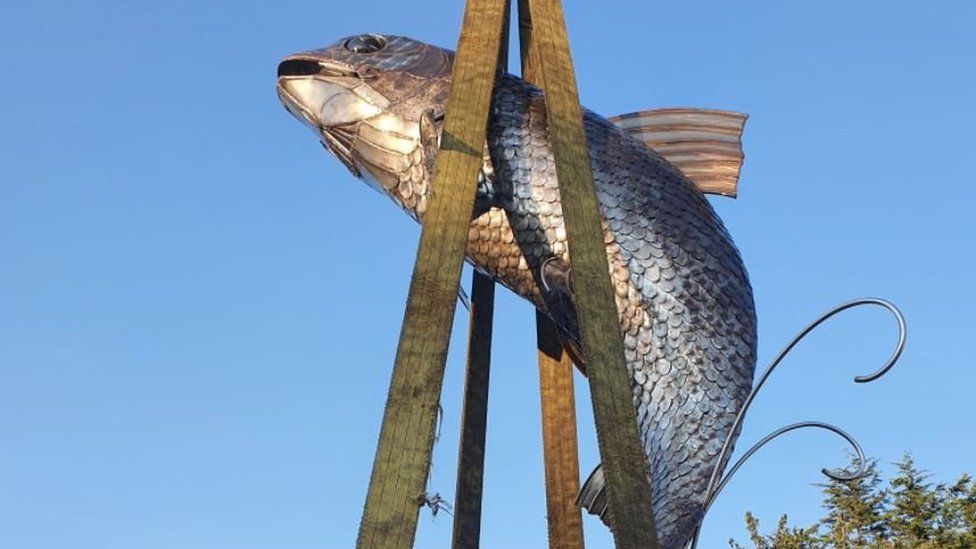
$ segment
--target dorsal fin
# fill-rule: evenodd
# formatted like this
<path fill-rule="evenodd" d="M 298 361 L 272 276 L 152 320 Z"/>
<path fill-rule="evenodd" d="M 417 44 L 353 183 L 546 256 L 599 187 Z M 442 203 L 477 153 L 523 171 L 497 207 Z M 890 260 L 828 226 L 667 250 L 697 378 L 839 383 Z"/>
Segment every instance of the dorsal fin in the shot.
<path fill-rule="evenodd" d="M 609 119 L 669 161 L 690 179 L 702 192 L 733 197 L 737 195 L 737 183 L 744 156 L 741 145 L 741 136 L 748 115 L 736 112 L 708 109 L 674 108 L 647 110 L 615 116 Z"/>

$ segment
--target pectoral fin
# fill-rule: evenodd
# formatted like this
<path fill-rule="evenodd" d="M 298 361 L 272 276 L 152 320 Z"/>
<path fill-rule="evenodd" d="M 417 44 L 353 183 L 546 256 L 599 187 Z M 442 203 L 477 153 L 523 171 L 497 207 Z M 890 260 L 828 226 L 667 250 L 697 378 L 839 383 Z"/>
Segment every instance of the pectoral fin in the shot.
<path fill-rule="evenodd" d="M 561 259 L 551 258 L 542 263 L 540 270 L 540 278 L 543 286 L 544 298 L 548 308 L 559 329 L 559 337 L 563 347 L 571 360 L 585 376 L 586 372 L 583 349 L 578 340 L 578 333 L 570 333 L 570 330 L 578 332 L 577 324 L 576 309 L 573 296 L 571 274 L 571 267 Z"/>
<path fill-rule="evenodd" d="M 429 177 L 432 178 L 440 140 L 437 124 L 439 117 L 433 109 L 428 109 L 421 114 L 419 125 L 420 142 L 424 155 L 425 165 Z"/>
<path fill-rule="evenodd" d="M 744 157 L 741 144 L 741 137 L 747 115 L 729 111 L 703 109 L 670 108 L 647 110 L 610 117 L 611 121 L 658 153 L 685 174 L 698 188 L 701 192 L 735 197 L 737 193 L 737 182 Z"/>

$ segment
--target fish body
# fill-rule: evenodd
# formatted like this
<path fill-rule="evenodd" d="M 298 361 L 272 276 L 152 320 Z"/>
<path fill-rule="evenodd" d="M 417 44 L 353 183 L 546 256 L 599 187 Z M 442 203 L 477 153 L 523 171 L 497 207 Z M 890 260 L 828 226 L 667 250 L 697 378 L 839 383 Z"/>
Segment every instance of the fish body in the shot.
<path fill-rule="evenodd" d="M 687 544 L 702 515 L 706 487 L 736 416 L 751 387 L 756 355 L 756 319 L 748 275 L 726 229 L 701 192 L 676 166 L 610 120 L 584 109 L 584 126 L 597 195 L 601 208 L 609 271 L 613 284 L 636 415 L 653 496 L 653 511 L 662 548 L 679 548 Z M 318 132 L 323 143 L 355 175 L 367 181 L 419 221 L 423 219 L 453 59 L 452 52 L 402 37 L 360 34 L 328 47 L 289 57 L 279 67 L 278 91 L 287 109 Z M 543 92 L 510 74 L 496 78 L 483 162 L 467 246 L 467 259 L 472 265 L 534 304 L 557 322 L 569 350 L 579 347 L 569 252 L 553 155 L 549 143 Z M 602 517 L 606 509 L 599 470 L 585 484 L 580 501 Z"/>

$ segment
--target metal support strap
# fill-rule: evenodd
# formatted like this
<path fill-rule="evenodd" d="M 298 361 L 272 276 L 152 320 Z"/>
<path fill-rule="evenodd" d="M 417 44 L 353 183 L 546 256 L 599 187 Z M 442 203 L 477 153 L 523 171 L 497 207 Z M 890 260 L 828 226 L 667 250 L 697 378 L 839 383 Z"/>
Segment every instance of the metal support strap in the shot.
<path fill-rule="evenodd" d="M 416 531 L 419 509 L 424 499 L 449 339 L 456 305 L 456 296 L 486 135 L 486 124 L 496 69 L 505 0 L 467 0 L 452 76 L 452 82 L 438 156 L 407 301 L 406 310 L 357 543 L 358 548 L 407 548 L 412 546 Z"/>
<path fill-rule="evenodd" d="M 596 196 L 582 122 L 582 115 L 560 0 L 519 0 L 527 2 L 530 19 L 524 26 L 523 42 L 527 42 L 528 59 L 537 66 L 546 99 L 549 138 L 554 154 L 573 270 L 576 302 L 601 456 L 606 480 L 612 528 L 617 548 L 657 549 L 658 545 L 651 504 L 651 496 L 644 456 L 639 441 L 635 411 L 630 390 L 616 304 L 610 278 L 599 207 Z"/>

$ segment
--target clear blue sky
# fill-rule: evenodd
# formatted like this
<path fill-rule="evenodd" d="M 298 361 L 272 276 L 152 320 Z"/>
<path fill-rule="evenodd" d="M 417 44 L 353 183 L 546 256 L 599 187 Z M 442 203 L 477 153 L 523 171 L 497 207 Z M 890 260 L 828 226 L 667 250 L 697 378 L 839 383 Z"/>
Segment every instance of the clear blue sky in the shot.
<path fill-rule="evenodd" d="M 419 231 L 405 215 L 347 174 L 278 103 L 273 87 L 276 61 L 285 54 L 365 31 L 395 32 L 453 48 L 461 13 L 461 1 L 255 2 L 7 2 L 0 16 L 0 544 L 11 549 L 210 549 L 349 547 L 355 539 Z M 762 364 L 809 318 L 839 301 L 868 294 L 890 298 L 902 306 L 910 322 L 909 344 L 900 367 L 876 385 L 854 386 L 850 377 L 876 368 L 894 341 L 893 322 L 878 311 L 854 311 L 809 339 L 770 383 L 745 424 L 743 444 L 784 423 L 806 419 L 834 420 L 859 438 L 869 454 L 888 464 L 908 449 L 941 480 L 974 468 L 973 286 L 976 112 L 976 10 L 970 2 L 570 2 L 566 8 L 582 97 L 588 107 L 608 115 L 655 106 L 700 106 L 748 111 L 740 199 L 714 201 L 743 254 L 757 293 Z M 484 511 L 484 548 L 543 547 L 546 532 L 532 313 L 505 291 L 498 298 Z M 743 540 L 742 514 L 752 508 L 769 527 L 783 511 L 799 522 L 819 517 L 819 468 L 844 463 L 844 446 L 824 433 L 796 434 L 761 453 L 721 497 L 705 524 L 704 548 L 722 547 L 731 535 Z M 443 396 L 445 415 L 430 488 L 452 499 L 463 347 L 459 336 L 451 350 Z M 417 547 L 447 547 L 451 517 L 423 513 Z M 597 461 L 586 390 L 579 391 L 583 474 Z M 589 548 L 612 546 L 602 524 L 585 519 Z M 455 333 L 463 336 L 466 318 L 459 316 Z"/>

